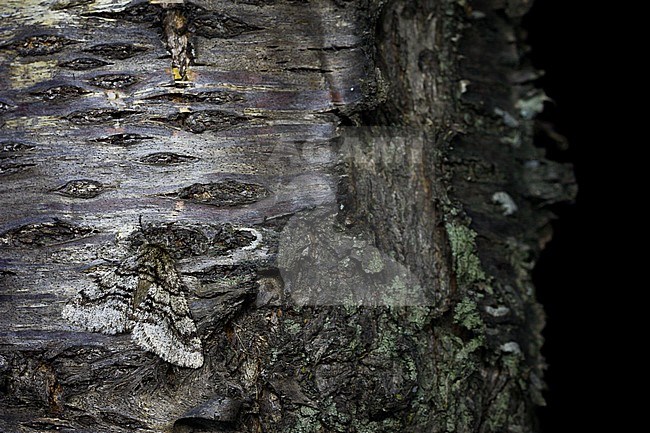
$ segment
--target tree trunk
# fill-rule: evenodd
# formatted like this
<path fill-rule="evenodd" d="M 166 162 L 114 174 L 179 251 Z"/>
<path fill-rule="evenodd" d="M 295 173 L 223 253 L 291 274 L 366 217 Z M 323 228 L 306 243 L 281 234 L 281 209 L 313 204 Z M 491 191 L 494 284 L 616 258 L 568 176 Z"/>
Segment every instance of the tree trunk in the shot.
<path fill-rule="evenodd" d="M 519 21 L 530 5 L 528 0 L 278 0 L 196 1 L 10 0 L 0 5 L 3 22 L 1 35 L 0 272 L 0 431 L 156 432 L 535 432 L 535 405 L 543 404 L 542 311 L 536 302 L 529 271 L 549 234 L 550 204 L 573 199 L 576 189 L 570 168 L 544 159 L 544 150 L 533 146 L 534 117 L 546 98 L 532 83 L 538 75 L 527 63 Z"/>

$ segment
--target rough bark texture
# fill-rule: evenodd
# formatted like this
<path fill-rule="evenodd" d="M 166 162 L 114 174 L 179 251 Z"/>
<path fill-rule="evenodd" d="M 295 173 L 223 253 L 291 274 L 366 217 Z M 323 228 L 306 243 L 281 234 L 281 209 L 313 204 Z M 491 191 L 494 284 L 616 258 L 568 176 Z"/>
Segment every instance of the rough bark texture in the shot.
<path fill-rule="evenodd" d="M 153 432 L 535 432 L 534 405 L 543 404 L 542 314 L 528 274 L 549 233 L 550 204 L 573 199 L 576 187 L 569 167 L 544 159 L 544 151 L 533 146 L 534 115 L 542 109 L 545 95 L 531 83 L 538 74 L 527 65 L 518 23 L 530 5 L 527 0 L 296 0 L 196 1 L 11 0 L 0 5 L 0 120 L 2 127 L 0 158 L 0 431 Z"/>

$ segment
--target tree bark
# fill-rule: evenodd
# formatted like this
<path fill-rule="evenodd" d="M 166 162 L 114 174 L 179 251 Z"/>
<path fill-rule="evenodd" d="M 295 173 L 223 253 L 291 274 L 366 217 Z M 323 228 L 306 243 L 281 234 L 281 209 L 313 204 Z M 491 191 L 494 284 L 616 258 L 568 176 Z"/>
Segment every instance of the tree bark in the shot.
<path fill-rule="evenodd" d="M 533 145 L 534 120 L 546 98 L 533 84 L 538 74 L 528 63 L 520 21 L 530 5 L 528 0 L 280 0 L 196 1 L 11 0 L 0 5 L 3 23 L 0 41 L 1 118 L 0 193 L 0 431 L 157 432 L 536 432 L 535 406 L 543 404 L 542 311 L 536 300 L 529 272 L 550 234 L 551 204 L 572 200 L 577 190 L 570 167 L 544 159 L 544 150 Z"/>

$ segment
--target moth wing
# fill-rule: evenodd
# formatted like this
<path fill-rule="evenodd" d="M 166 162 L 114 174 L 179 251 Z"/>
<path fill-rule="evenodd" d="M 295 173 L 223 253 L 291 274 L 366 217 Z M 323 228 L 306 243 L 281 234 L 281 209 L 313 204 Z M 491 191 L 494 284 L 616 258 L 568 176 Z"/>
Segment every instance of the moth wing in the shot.
<path fill-rule="evenodd" d="M 154 353 L 166 361 L 183 367 L 198 368 L 202 366 L 204 361 L 201 342 L 197 335 L 197 330 L 183 292 L 178 290 L 164 287 L 164 283 L 151 283 L 146 299 L 136 307 L 134 312 L 136 320 L 132 333 L 132 339 L 144 349 Z"/>
<path fill-rule="evenodd" d="M 134 325 L 131 319 L 132 311 L 133 285 L 138 278 L 133 275 L 122 275 L 114 271 L 106 271 L 97 278 L 96 283 L 80 291 L 78 295 L 68 304 L 63 309 L 62 314 L 63 318 L 83 329 L 93 332 L 98 332 L 112 335 L 128 331 Z"/>

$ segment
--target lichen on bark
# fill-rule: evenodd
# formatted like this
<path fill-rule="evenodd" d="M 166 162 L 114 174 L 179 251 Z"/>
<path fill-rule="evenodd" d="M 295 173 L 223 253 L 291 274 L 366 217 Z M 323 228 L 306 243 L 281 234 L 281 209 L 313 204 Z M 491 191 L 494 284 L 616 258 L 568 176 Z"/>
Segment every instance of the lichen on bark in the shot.
<path fill-rule="evenodd" d="M 528 1 L 388 0 L 331 0 L 161 1 L 12 0 L 0 6 L 7 23 L 0 44 L 0 120 L 2 124 L 0 246 L 0 393 L 0 428 L 8 431 L 151 432 L 231 431 L 236 432 L 471 432 L 534 431 L 536 404 L 542 403 L 541 312 L 528 273 L 539 251 L 539 235 L 552 216 L 548 204 L 572 199 L 576 188 L 569 166 L 546 160 L 532 142 L 534 118 L 544 99 L 531 82 L 519 79 L 528 71 L 520 22 Z M 60 318 L 63 306 L 92 284 L 92 272 L 118 268 L 143 247 L 163 250 L 181 281 L 205 359 L 200 368 L 190 369 L 169 363 L 133 343 L 129 336 L 79 332 Z M 504 213 L 500 193 L 505 193 L 517 206 Z"/>

